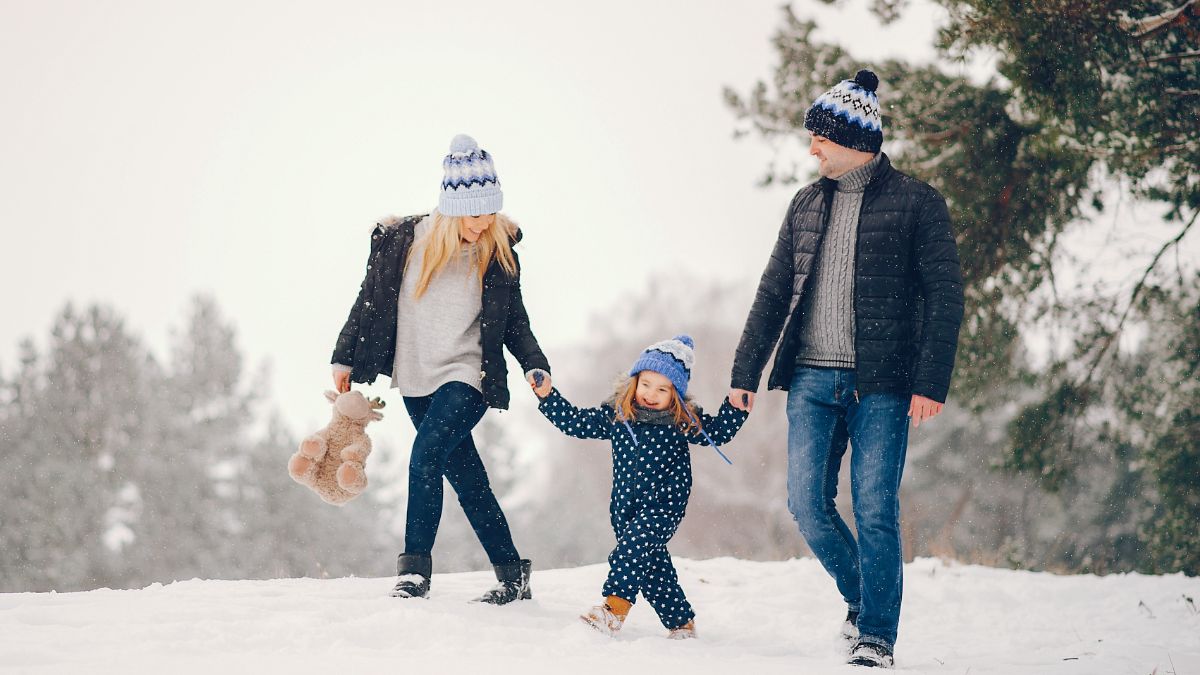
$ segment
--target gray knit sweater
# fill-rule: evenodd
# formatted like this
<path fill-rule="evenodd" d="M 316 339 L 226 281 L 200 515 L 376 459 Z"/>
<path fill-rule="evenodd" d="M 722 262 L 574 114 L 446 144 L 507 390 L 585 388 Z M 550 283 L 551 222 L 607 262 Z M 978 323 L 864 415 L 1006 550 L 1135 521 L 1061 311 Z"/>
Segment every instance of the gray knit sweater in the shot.
<path fill-rule="evenodd" d="M 415 227 L 415 236 L 402 279 L 399 296 L 396 350 L 391 382 L 402 396 L 423 396 L 431 394 L 440 386 L 452 381 L 462 382 L 482 391 L 480 378 L 482 359 L 480 320 L 482 308 L 482 290 L 473 257 L 478 254 L 475 246 L 467 245 L 434 277 L 420 299 L 415 298 L 415 290 L 422 271 L 425 238 L 432 226 L 432 218 L 426 217 Z"/>
<path fill-rule="evenodd" d="M 836 179 L 837 187 L 832 202 L 830 218 L 815 265 L 815 273 L 803 302 L 797 364 L 810 366 L 846 368 L 855 368 L 854 281 L 855 252 L 860 209 L 865 188 L 880 161 L 877 154 L 872 160 Z"/>

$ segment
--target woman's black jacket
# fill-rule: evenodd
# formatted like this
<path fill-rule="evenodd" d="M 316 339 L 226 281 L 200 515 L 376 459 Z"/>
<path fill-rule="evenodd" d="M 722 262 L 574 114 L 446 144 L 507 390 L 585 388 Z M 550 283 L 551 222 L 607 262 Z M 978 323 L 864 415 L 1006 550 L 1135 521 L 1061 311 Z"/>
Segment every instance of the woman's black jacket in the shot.
<path fill-rule="evenodd" d="M 414 239 L 415 226 L 424 216 L 418 215 L 378 224 L 372 233 L 370 254 L 358 296 L 338 337 L 331 362 L 351 366 L 351 382 L 372 383 L 378 375 L 390 376 L 395 358 L 399 293 L 403 270 Z M 492 408 L 507 409 L 510 398 L 507 383 L 507 367 L 502 350 L 505 345 L 516 358 L 525 372 L 535 369 L 550 371 L 549 364 L 532 332 L 520 289 L 519 264 L 517 259 L 517 275 L 510 277 L 494 258 L 485 273 L 482 286 L 481 338 L 482 355 L 481 386 L 486 404 Z M 522 238 L 519 229 L 510 241 L 514 244 Z"/>

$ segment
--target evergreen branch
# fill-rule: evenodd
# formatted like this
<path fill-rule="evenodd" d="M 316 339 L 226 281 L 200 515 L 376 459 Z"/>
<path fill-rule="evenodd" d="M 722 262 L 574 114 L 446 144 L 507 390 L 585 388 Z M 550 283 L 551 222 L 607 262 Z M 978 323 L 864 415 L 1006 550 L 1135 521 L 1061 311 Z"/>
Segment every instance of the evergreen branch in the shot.
<path fill-rule="evenodd" d="M 1164 254 L 1184 238 L 1200 217 L 1200 210 L 1197 210 L 1189 221 L 1175 237 L 1163 244 L 1148 265 L 1130 295 L 1129 303 L 1122 314 L 1116 327 L 1105 337 L 1095 358 L 1087 374 L 1079 385 L 1082 389 L 1090 382 L 1098 367 L 1123 329 L 1124 325 L 1149 277 Z"/>

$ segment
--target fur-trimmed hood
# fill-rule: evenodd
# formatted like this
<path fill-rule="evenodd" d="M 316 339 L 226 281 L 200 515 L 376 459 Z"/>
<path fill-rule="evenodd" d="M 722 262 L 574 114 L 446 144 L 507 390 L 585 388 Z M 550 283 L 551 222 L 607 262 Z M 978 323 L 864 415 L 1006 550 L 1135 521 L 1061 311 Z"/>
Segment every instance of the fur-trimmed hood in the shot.
<path fill-rule="evenodd" d="M 420 221 L 428 217 L 431 214 L 422 214 L 406 216 L 399 216 L 390 214 L 376 220 L 372 227 L 373 232 L 377 229 L 382 233 L 399 227 L 406 224 L 410 224 L 415 227 Z M 510 242 L 514 245 L 522 240 L 523 236 L 523 232 L 514 220 L 508 219 L 514 226 L 515 230 L 510 236 Z"/>

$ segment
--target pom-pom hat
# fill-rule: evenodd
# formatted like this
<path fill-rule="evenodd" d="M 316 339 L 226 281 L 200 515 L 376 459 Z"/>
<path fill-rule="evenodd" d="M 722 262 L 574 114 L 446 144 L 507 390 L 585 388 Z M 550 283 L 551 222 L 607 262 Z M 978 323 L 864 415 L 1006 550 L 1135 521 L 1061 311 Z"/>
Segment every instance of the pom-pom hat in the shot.
<path fill-rule="evenodd" d="M 685 397 L 694 360 L 694 342 L 689 335 L 679 335 L 673 338 L 653 344 L 644 350 L 629 372 L 632 377 L 645 370 L 657 372 L 669 378 L 681 399 Z"/>
<path fill-rule="evenodd" d="M 879 82 L 878 77 L 870 70 L 860 70 L 852 80 L 844 80 L 817 98 L 806 114 L 804 127 L 812 133 L 826 138 L 841 146 L 865 152 L 879 153 L 883 138 L 881 116 L 876 92 Z"/>
<path fill-rule="evenodd" d="M 448 216 L 476 216 L 499 212 L 504 199 L 491 155 L 481 148 L 473 138 L 461 133 L 451 141 L 450 152 L 443 160 L 444 173 L 438 207 L 439 212 Z"/>

